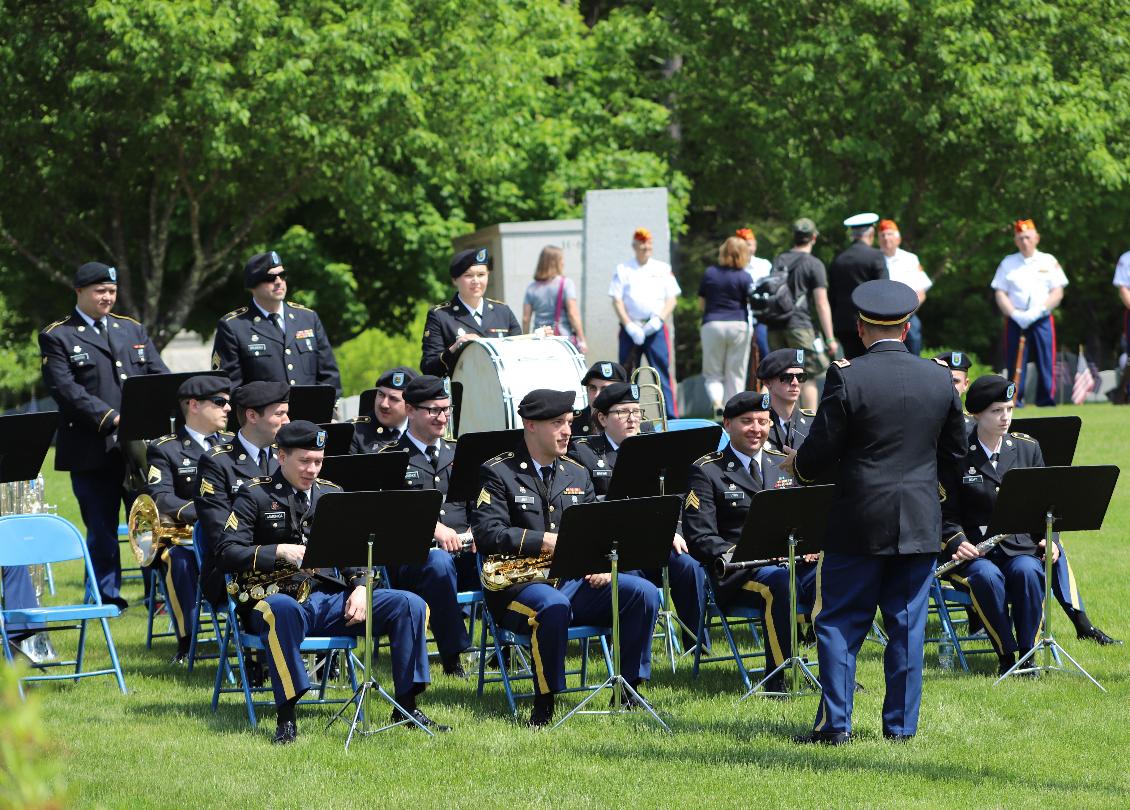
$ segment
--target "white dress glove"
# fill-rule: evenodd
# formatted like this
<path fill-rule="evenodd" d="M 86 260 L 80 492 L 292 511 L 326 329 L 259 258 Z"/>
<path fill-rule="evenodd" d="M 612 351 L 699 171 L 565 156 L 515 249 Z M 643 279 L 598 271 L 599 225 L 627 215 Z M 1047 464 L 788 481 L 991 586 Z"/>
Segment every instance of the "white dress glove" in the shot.
<path fill-rule="evenodd" d="M 1032 321 L 1028 311 L 1024 311 L 1014 310 L 1010 315 L 1011 319 L 1023 330 L 1027 329 L 1031 325 Z"/>
<path fill-rule="evenodd" d="M 645 336 L 649 336 L 656 333 L 662 329 L 664 324 L 663 320 L 657 315 L 652 315 L 643 328 Z"/>
<path fill-rule="evenodd" d="M 628 335 L 635 345 L 642 346 L 646 336 L 643 328 L 634 322 L 629 322 L 623 326 L 624 332 Z"/>

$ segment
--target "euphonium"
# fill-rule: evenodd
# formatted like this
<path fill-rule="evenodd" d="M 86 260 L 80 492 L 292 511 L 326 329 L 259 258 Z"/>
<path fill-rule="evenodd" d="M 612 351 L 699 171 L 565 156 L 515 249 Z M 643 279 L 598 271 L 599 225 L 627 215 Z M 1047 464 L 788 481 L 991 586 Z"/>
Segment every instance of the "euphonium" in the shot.
<path fill-rule="evenodd" d="M 148 494 L 141 494 L 135 500 L 130 510 L 127 522 L 129 543 L 140 566 L 148 566 L 153 563 L 161 549 L 169 544 L 186 545 L 192 543 L 192 526 L 182 525 L 162 524 L 155 502 Z"/>
<path fill-rule="evenodd" d="M 511 555 L 492 555 L 484 561 L 481 573 L 481 581 L 485 589 L 492 591 L 500 591 L 518 584 L 549 581 L 548 574 L 552 559 L 552 553 L 547 553 L 534 557 Z"/>

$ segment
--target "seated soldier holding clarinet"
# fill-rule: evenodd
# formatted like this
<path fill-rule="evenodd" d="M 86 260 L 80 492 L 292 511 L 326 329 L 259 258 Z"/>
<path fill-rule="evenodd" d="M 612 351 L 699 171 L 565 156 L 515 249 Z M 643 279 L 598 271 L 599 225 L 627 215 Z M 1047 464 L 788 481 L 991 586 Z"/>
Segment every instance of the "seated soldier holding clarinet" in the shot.
<path fill-rule="evenodd" d="M 324 457 L 325 431 L 309 421 L 297 420 L 281 427 L 276 436 L 279 466 L 273 475 L 254 478 L 236 494 L 231 512 L 218 539 L 215 552 L 222 570 L 233 577 L 228 591 L 236 597 L 240 619 L 246 631 L 258 635 L 270 653 L 267 657 L 278 715 L 275 744 L 288 744 L 296 739 L 295 705 L 311 685 L 299 650 L 304 637 L 312 635 L 361 635 L 367 612 L 364 569 L 345 569 L 339 577 L 331 570 L 300 571 L 317 502 L 324 493 L 341 489 L 336 484 L 317 478 Z M 372 611 L 374 636 L 388 634 L 396 701 L 420 723 L 442 732 L 450 729 L 431 720 L 416 705 L 416 696 L 425 690 L 430 680 L 426 640 L 426 606 L 422 598 L 404 591 L 380 589 L 373 591 Z M 393 722 L 401 720 L 398 709 L 393 712 Z"/>
<path fill-rule="evenodd" d="M 611 574 L 601 573 L 556 583 L 546 578 L 558 537 L 561 515 L 570 505 L 595 501 L 593 483 L 584 467 L 567 457 L 575 393 L 536 388 L 526 395 L 517 409 L 523 420 L 524 435 L 516 448 L 487 461 L 480 470 L 481 489 L 473 508 L 471 522 L 477 547 L 485 556 L 483 580 L 487 605 L 498 624 L 514 632 L 531 635 L 535 696 L 529 726 L 542 728 L 552 721 L 556 693 L 564 690 L 567 631 L 571 622 L 605 626 L 611 623 Z M 650 675 L 650 647 L 659 608 L 656 586 L 635 575 L 619 574 L 619 593 L 622 675 L 634 689 Z M 524 571 L 520 578 L 508 574 L 516 562 Z"/>

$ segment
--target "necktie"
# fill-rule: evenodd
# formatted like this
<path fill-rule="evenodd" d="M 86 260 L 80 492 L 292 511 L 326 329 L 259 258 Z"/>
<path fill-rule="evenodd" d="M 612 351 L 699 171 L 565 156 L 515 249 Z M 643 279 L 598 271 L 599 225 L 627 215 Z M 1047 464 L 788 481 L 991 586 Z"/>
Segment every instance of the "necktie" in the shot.
<path fill-rule="evenodd" d="M 550 488 L 553 476 L 553 465 L 548 465 L 541 468 L 541 474 L 547 493 Z"/>
<path fill-rule="evenodd" d="M 995 470 L 997 468 L 1000 456 L 998 451 L 990 455 L 990 461 Z"/>
<path fill-rule="evenodd" d="M 308 494 L 303 491 L 297 491 L 295 495 L 295 501 L 299 514 L 300 519 L 305 516 L 309 508 L 309 501 Z"/>
<path fill-rule="evenodd" d="M 268 317 L 279 331 L 282 332 L 284 331 L 280 313 L 271 313 Z"/>
<path fill-rule="evenodd" d="M 93 328 L 97 334 L 102 334 L 104 326 L 104 322 L 100 319 L 93 321 Z"/>
<path fill-rule="evenodd" d="M 477 324 L 481 327 L 482 326 L 483 318 L 481 312 L 475 311 L 473 314 Z"/>
<path fill-rule="evenodd" d="M 261 472 L 265 475 L 269 475 L 269 466 L 270 452 L 269 448 L 263 448 L 260 450 L 259 461 L 259 465 Z"/>
<path fill-rule="evenodd" d="M 434 470 L 436 468 L 438 459 L 438 448 L 434 446 L 427 446 L 425 450 L 426 455 Z"/>
<path fill-rule="evenodd" d="M 751 459 L 749 470 L 755 484 L 758 488 L 763 488 L 763 479 L 760 466 L 755 459 Z"/>

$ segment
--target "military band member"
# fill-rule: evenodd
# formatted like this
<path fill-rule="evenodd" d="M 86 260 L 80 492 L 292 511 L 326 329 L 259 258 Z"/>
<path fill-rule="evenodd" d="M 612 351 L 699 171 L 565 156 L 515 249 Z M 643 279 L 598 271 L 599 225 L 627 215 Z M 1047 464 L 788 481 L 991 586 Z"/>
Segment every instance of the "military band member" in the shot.
<path fill-rule="evenodd" d="M 340 373 L 322 322 L 314 311 L 295 303 L 285 301 L 288 288 L 285 270 L 277 253 L 271 251 L 250 257 L 244 269 L 244 285 L 252 294 L 252 302 L 225 315 L 217 323 L 213 352 L 213 369 L 227 374 L 234 388 L 255 381 L 283 382 L 292 385 L 330 385 L 341 396 Z"/>
<path fill-rule="evenodd" d="M 289 421 L 289 386 L 285 383 L 258 381 L 239 387 L 233 392 L 232 401 L 240 428 L 229 442 L 212 448 L 201 457 L 198 470 L 199 486 L 194 501 L 204 543 L 202 554 L 204 561 L 204 594 L 212 604 L 218 604 L 224 599 L 222 578 L 213 552 L 236 495 L 249 480 L 274 473 L 278 463 L 273 448 L 277 431 Z"/>
<path fill-rule="evenodd" d="M 600 431 L 598 435 L 573 441 L 568 455 L 588 469 L 597 497 L 607 496 L 620 446 L 624 440 L 641 432 L 640 394 L 638 386 L 616 381 L 602 388 L 592 405 Z M 683 641 L 686 646 L 693 644 L 700 618 L 700 605 L 704 597 L 704 571 L 688 552 L 687 542 L 676 532 L 668 561 L 669 581 L 673 603 L 680 619 L 691 635 L 684 633 Z M 662 584 L 662 573 L 660 569 L 630 572 L 644 577 L 658 585 Z"/>
<path fill-rule="evenodd" d="M 299 649 L 305 636 L 357 636 L 364 632 L 367 610 L 364 568 L 343 569 L 339 578 L 331 569 L 300 571 L 318 500 L 327 492 L 341 491 L 337 484 L 317 478 L 324 457 L 325 431 L 312 423 L 298 419 L 278 431 L 278 467 L 273 475 L 254 478 L 237 493 L 215 549 L 223 571 L 238 583 L 241 573 L 294 571 L 293 576 L 279 583 L 280 592 L 239 602 L 240 617 L 247 631 L 258 635 L 270 655 L 266 655 L 278 714 L 275 744 L 288 744 L 296 739 L 295 705 L 311 685 Z M 396 700 L 422 724 L 443 732 L 450 729 L 429 719 L 416 705 L 416 698 L 430 682 L 426 642 L 426 604 L 412 593 L 384 588 L 374 590 L 371 608 L 374 635 L 388 635 Z M 304 581 L 311 588 L 308 598 L 295 597 L 297 584 Z M 394 710 L 393 721 L 404 719 Z"/>
<path fill-rule="evenodd" d="M 465 504 L 446 502 L 455 452 L 454 444 L 442 440 L 453 411 L 448 382 L 429 374 L 413 378 L 404 389 L 403 398 L 407 408 L 407 429 L 396 443 L 385 447 L 388 452 L 407 451 L 409 456 L 404 485 L 406 489 L 440 490 L 446 498 L 435 528 L 434 538 L 437 547 L 430 550 L 426 563 L 422 565 L 404 565 L 390 572 L 392 586 L 414 592 L 425 599 L 430 609 L 430 624 L 445 673 L 459 677 L 467 677 L 460 656 L 472 645 L 457 600 L 459 575 L 457 561 L 475 573 L 474 555 L 470 548 L 465 556 L 461 533 L 469 531 Z"/>
<path fill-rule="evenodd" d="M 705 566 L 711 566 L 720 558 L 729 562 L 741 536 L 754 495 L 761 490 L 793 486 L 794 480 L 779 467 L 786 456 L 769 448 L 766 442 L 770 428 L 770 395 L 762 392 L 742 392 L 729 399 L 723 411 L 723 426 L 730 438 L 728 446 L 721 451 L 710 453 L 695 462 L 690 474 L 682 524 L 692 555 Z M 762 623 L 766 644 L 766 673 L 773 670 L 791 656 L 788 571 L 779 565 L 737 571 L 716 581 L 716 593 L 720 608 L 724 611 L 736 606 L 756 607 L 762 611 Z M 802 563 L 797 575 L 798 601 L 811 605 L 815 565 Z M 764 687 L 771 692 L 783 691 L 783 678 L 779 673 Z"/>
<path fill-rule="evenodd" d="M 771 425 L 767 445 L 781 453 L 786 447 L 794 450 L 800 447 L 806 437 L 815 412 L 798 407 L 803 385 L 807 382 L 808 376 L 804 369 L 805 353 L 803 349 L 786 349 L 775 350 L 763 358 L 757 369 L 757 376 L 768 390 L 771 408 Z"/>
<path fill-rule="evenodd" d="M 1024 655 L 1035 645 L 1042 619 L 1045 588 L 1045 572 L 1042 558 L 1046 545 L 1045 538 L 1024 534 L 1011 535 L 993 549 L 980 554 L 975 546 L 984 539 L 1003 476 L 1011 468 L 1045 466 L 1038 442 L 1025 434 L 1009 433 L 1014 405 L 1015 385 L 1001 376 L 989 375 L 978 378 L 967 391 L 966 404 L 975 420 L 975 428 L 970 434 L 961 477 L 946 483 L 946 498 L 942 504 L 944 523 L 942 557 L 967 561 L 948 578 L 972 595 L 973 607 L 983 622 L 998 657 L 1000 675 L 1014 666 L 1017 651 Z M 1058 557 L 1058 546 L 1053 542 L 1053 560 Z"/>
<path fill-rule="evenodd" d="M 817 575 L 815 621 L 822 693 L 813 731 L 796 741 L 839 745 L 850 740 L 856 658 L 879 608 L 890 639 L 884 654 L 886 689 L 883 710 L 883 734 L 890 739 L 906 739 L 916 734 L 921 695 L 923 655 L 928 597 L 942 524 L 938 478 L 958 474 L 964 453 L 964 424 L 959 400 L 944 365 L 909 354 L 903 342 L 919 299 L 908 286 L 885 279 L 861 283 L 851 296 L 858 312 L 857 336 L 868 351 L 863 356 L 834 363 L 829 370 L 823 396 L 807 438 L 790 463 L 800 483 L 810 484 L 834 464 L 839 464 L 835 495 L 828 518 L 824 549 Z"/>
<path fill-rule="evenodd" d="M 396 443 L 404 434 L 407 428 L 407 415 L 404 397 L 405 387 L 418 376 L 416 371 L 403 365 L 384 371 L 377 381 L 372 415 L 363 415 L 353 420 L 354 432 L 349 452 L 353 454 L 378 452 L 385 447 Z"/>
<path fill-rule="evenodd" d="M 173 523 L 191 526 L 198 519 L 193 499 L 199 489 L 198 472 L 201 457 L 212 448 L 231 441 L 233 434 L 225 430 L 230 409 L 230 383 L 224 376 L 198 375 L 185 380 L 178 389 L 177 396 L 184 422 L 175 433 L 164 436 L 152 442 L 147 449 L 147 492 L 153 498 L 159 513 Z M 179 545 L 170 545 L 160 552 L 155 563 L 165 582 L 178 648 L 172 663 L 182 663 L 187 655 L 193 619 L 189 612 L 195 603 L 199 570 L 193 550 Z"/>
<path fill-rule="evenodd" d="M 998 308 L 1005 319 L 1005 365 L 1009 378 L 1015 378 L 1020 336 L 1027 337 L 1020 371 L 1017 405 L 1023 407 L 1027 364 L 1030 357 L 1034 361 L 1037 373 L 1036 406 L 1054 406 L 1056 393 L 1055 365 L 1056 361 L 1056 338 L 1054 310 L 1061 305 L 1068 280 L 1057 259 L 1052 255 L 1038 250 L 1040 236 L 1033 221 L 1027 219 L 1014 222 L 1014 241 L 1019 251 L 1006 256 L 997 267 L 991 284 Z"/>
<path fill-rule="evenodd" d="M 567 457 L 575 393 L 537 389 L 525 395 L 518 409 L 523 421 L 524 437 L 517 447 L 486 462 L 480 470 L 481 489 L 470 516 L 477 547 L 485 555 L 503 554 L 530 557 L 554 553 L 562 513 L 571 505 L 595 501 L 592 481 L 583 467 Z M 535 699 L 529 725 L 545 727 L 553 717 L 555 693 L 565 689 L 565 654 L 569 622 L 607 626 L 611 621 L 611 574 L 602 573 L 556 583 L 532 582 L 485 593 L 488 607 L 498 623 L 518 633 L 532 635 Z M 650 643 L 659 610 L 656 587 L 635 575 L 620 574 L 619 583 L 622 676 L 635 687 L 650 676 Z"/>
<path fill-rule="evenodd" d="M 481 338 L 497 338 L 522 335 L 521 327 L 515 315 L 504 302 L 485 297 L 492 260 L 487 248 L 459 251 L 450 261 L 450 274 L 457 291 L 451 300 L 433 307 L 427 317 L 422 342 L 421 372 L 440 377 L 451 377 L 458 357 L 467 342 Z"/>
<path fill-rule="evenodd" d="M 960 398 L 968 391 L 970 385 L 969 372 L 972 366 L 972 361 L 968 354 L 963 352 L 945 352 L 936 356 L 935 360 L 945 364 L 950 370 L 951 380 Z M 973 423 L 967 419 L 967 425 L 971 427 Z"/>
<path fill-rule="evenodd" d="M 599 361 L 591 365 L 580 382 L 585 389 L 588 403 L 585 408 L 575 414 L 572 426 L 572 441 L 578 439 L 599 434 L 601 427 L 593 418 L 593 403 L 603 388 L 615 382 L 629 383 L 629 376 L 625 368 L 621 364 L 610 361 Z"/>
<path fill-rule="evenodd" d="M 131 318 L 111 313 L 117 297 L 117 269 L 92 261 L 79 267 L 73 279 L 77 305 L 70 315 L 45 327 L 38 337 L 45 386 L 60 408 L 55 461 L 56 470 L 70 471 L 71 483 L 87 532 L 87 541 L 97 586 L 104 603 L 128 607 L 120 593 L 121 573 L 118 527 L 121 504 L 128 510 L 135 495 L 125 489 L 126 462 L 117 440 L 122 383 L 131 376 L 169 372 L 143 326 Z"/>

